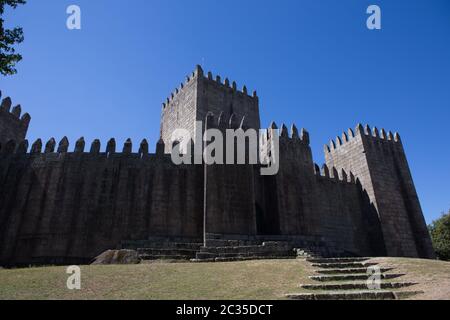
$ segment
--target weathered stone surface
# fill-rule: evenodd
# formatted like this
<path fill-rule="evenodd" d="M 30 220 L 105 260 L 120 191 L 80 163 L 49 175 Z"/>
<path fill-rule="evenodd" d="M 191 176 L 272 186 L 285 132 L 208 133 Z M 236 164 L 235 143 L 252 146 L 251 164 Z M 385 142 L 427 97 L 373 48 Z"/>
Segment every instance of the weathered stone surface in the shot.
<path fill-rule="evenodd" d="M 220 78 L 205 77 L 202 69 L 198 66 L 194 73 L 173 96 L 171 95 L 163 105 L 161 125 L 161 133 L 167 152 L 172 142 L 172 133 L 177 129 L 184 129 L 189 131 L 193 140 L 198 129 L 195 121 L 204 121 L 209 111 L 213 113 L 216 120 L 221 116 L 222 121 L 231 119 L 233 115 L 237 122 L 235 126 L 239 126 L 244 116 L 246 127 L 260 129 L 259 101 L 257 96 L 249 96 L 246 90 L 240 91 L 235 87 L 230 87 L 229 82 L 222 83 Z"/>
<path fill-rule="evenodd" d="M 391 133 L 386 137 L 384 128 L 380 137 L 378 129 L 371 131 L 368 125 L 365 129 L 359 124 L 355 135 L 343 144 L 338 144 L 335 148 L 331 147 L 329 152 L 325 152 L 327 165 L 351 172 L 357 177 L 368 196 L 382 222 L 379 226 L 384 238 L 384 243 L 378 242 L 378 250 L 382 251 L 381 245 L 384 245 L 387 255 L 392 256 L 435 258 L 434 252 L 408 164 L 399 135 L 394 137 Z M 370 228 L 371 237 L 378 237 L 376 228 Z"/>
<path fill-rule="evenodd" d="M 366 274 L 356 274 L 334 275 L 330 275 L 312 276 L 308 277 L 312 280 L 323 282 L 345 281 L 349 281 L 368 280 L 370 276 L 371 275 L 368 275 L 366 270 Z M 386 274 L 380 273 L 379 277 L 384 280 L 400 278 L 401 277 L 405 275 L 403 274 Z"/>
<path fill-rule="evenodd" d="M 397 300 L 398 298 L 394 292 L 386 291 L 381 291 L 377 292 L 371 291 L 356 291 L 354 292 L 336 292 L 316 294 L 287 294 L 286 298 L 293 300 L 313 301 L 314 300 Z M 408 296 L 414 295 L 416 293 L 413 293 Z"/>
<path fill-rule="evenodd" d="M 354 258 L 308 258 L 307 261 L 311 263 L 317 264 L 338 263 L 344 263 L 363 262 L 368 260 L 371 258 L 356 257 Z"/>
<path fill-rule="evenodd" d="M 311 266 L 318 268 L 332 269 L 339 268 L 366 268 L 377 265 L 377 263 L 369 263 L 353 262 L 349 262 L 347 263 L 330 263 L 318 264 L 314 264 Z"/>
<path fill-rule="evenodd" d="M 133 250 L 109 250 L 96 257 L 92 265 L 121 265 L 134 264 L 138 264 L 142 261 L 139 257 L 138 252 Z"/>
<path fill-rule="evenodd" d="M 344 268 L 342 269 L 332 269 L 316 270 L 315 272 L 319 274 L 324 274 L 328 275 L 328 274 L 332 275 L 339 274 L 362 274 L 367 275 L 367 268 Z M 392 270 L 392 268 L 380 268 L 380 273 L 384 273 L 388 272 Z"/>
<path fill-rule="evenodd" d="M 337 290 L 367 290 L 367 282 L 359 283 L 345 283 L 333 284 L 305 285 L 301 285 L 300 287 L 307 290 L 330 290 L 328 291 Z M 418 283 L 404 282 L 388 282 L 380 284 L 380 290 L 391 289 L 398 289 L 402 288 L 409 287 L 416 285 Z"/>

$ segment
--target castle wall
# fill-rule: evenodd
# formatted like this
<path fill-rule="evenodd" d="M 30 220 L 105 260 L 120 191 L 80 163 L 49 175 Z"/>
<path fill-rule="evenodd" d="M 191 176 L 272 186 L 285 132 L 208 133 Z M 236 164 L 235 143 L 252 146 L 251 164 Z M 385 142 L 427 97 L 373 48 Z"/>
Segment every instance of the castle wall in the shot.
<path fill-rule="evenodd" d="M 175 166 L 168 155 L 163 154 L 164 144 L 157 145 L 157 154 L 147 154 L 148 146 L 143 142 L 138 153 L 131 153 L 131 142 L 127 141 L 121 154 L 116 152 L 114 140 L 109 141 L 105 152 L 100 152 L 100 143 L 94 140 L 90 152 L 84 152 L 85 141 L 81 138 L 76 144 L 74 152 L 68 152 L 68 140 L 63 138 L 57 150 L 53 139 L 47 143 L 43 151 L 40 139 L 33 144 L 30 152 L 26 153 L 27 146 L 23 144 L 0 154 L 0 264 L 10 264 L 21 265 L 45 263 L 53 264 L 86 263 L 105 250 L 117 248 L 124 241 L 157 238 L 176 241 L 200 241 L 203 235 L 204 165 L 187 165 Z M 253 166 L 217 166 L 208 166 L 208 216 L 207 233 L 257 235 L 253 195 L 254 185 Z"/>
<path fill-rule="evenodd" d="M 230 166 L 224 165 L 212 165 L 207 168 L 207 174 L 208 178 L 207 187 L 207 232 L 215 234 L 242 235 L 257 235 L 254 192 L 254 168 L 250 165 L 234 165 Z"/>
<path fill-rule="evenodd" d="M 51 140 L 46 145 L 43 154 L 41 141 L 34 142 L 30 153 L 25 153 L 26 145 L 17 145 L 15 153 L 5 149 L 0 155 L 0 263 L 26 264 L 31 263 L 84 263 L 105 250 L 118 247 L 122 241 L 155 238 L 200 240 L 203 234 L 204 166 L 189 165 L 175 166 L 168 155 L 163 155 L 164 145 L 158 143 L 156 155 L 149 155 L 145 140 L 141 145 L 139 153 L 131 153 L 131 142 L 127 141 L 121 153 L 116 153 L 114 140 L 109 141 L 106 152 L 100 152 L 99 142 L 95 140 L 89 153 L 84 153 L 84 140 L 78 140 L 74 152 L 68 153 L 68 142 L 64 138 L 55 153 L 55 142 Z M 277 176 L 260 176 L 259 166 L 239 165 L 229 166 L 215 165 L 207 167 L 207 232 L 230 235 L 308 237 L 319 238 L 330 247 L 338 248 L 352 254 L 366 256 L 385 255 L 384 244 L 376 208 L 372 206 L 368 195 L 352 174 L 325 166 L 322 172 L 313 164 L 308 133 L 303 130 L 300 136 L 294 126 L 290 137 L 283 125 L 280 140 L 280 170 Z"/>
<path fill-rule="evenodd" d="M 258 198 L 263 205 L 267 217 L 266 228 L 277 226 L 279 234 L 288 235 L 298 235 L 323 238 L 328 245 L 354 254 L 365 255 L 381 255 L 385 253 L 384 248 L 378 245 L 384 241 L 374 218 L 375 213 L 362 189 L 351 176 L 342 171 L 340 176 L 336 170 L 329 170 L 325 167 L 323 172 L 315 168 L 309 143 L 309 134 L 303 129 L 300 135 L 294 125 L 289 136 L 284 125 L 281 130 L 280 145 L 280 170 L 277 176 L 271 177 L 260 177 L 259 181 L 263 186 L 261 191 L 256 193 L 264 196 Z"/>
<path fill-rule="evenodd" d="M 366 129 L 359 125 L 355 134 L 351 130 L 336 142 L 332 141 L 330 147 L 326 148 L 326 161 L 329 166 L 333 166 L 353 172 L 367 192 L 378 213 L 384 236 L 387 253 L 391 256 L 434 258 L 434 252 L 420 205 L 400 138 L 391 133 L 387 134 L 383 129 L 380 133 L 376 128 L 373 133 L 367 125 Z"/>
<path fill-rule="evenodd" d="M 121 241 L 146 239 L 153 237 L 202 239 L 202 192 L 203 174 L 201 166 L 174 166 L 168 156 L 126 153 L 108 153 L 60 152 L 38 153 L 35 149 L 33 154 L 1 154 L 0 166 L 0 263 L 83 263 L 108 249 L 116 248 Z"/>
<path fill-rule="evenodd" d="M 5 146 L 10 140 L 17 141 L 22 141 L 25 139 L 28 128 L 31 118 L 28 114 L 24 114 L 21 118 L 21 109 L 20 105 L 15 106 L 11 111 L 12 102 L 10 97 L 3 99 L 0 107 L 0 145 Z M 1 91 L 0 96 L 1 98 Z"/>
<path fill-rule="evenodd" d="M 257 166 L 248 164 L 241 165 L 231 165 L 216 164 L 205 167 L 207 177 L 206 186 L 207 232 L 214 234 L 239 235 L 246 235 L 253 236 L 258 234 L 257 227 L 255 201 L 255 177 L 259 174 Z M 247 131 L 247 125 L 246 118 L 237 119 L 236 115 L 230 116 L 238 121 L 230 122 L 230 118 L 222 114 L 221 116 L 214 116 L 210 115 L 208 119 L 208 129 L 215 129 L 220 131 L 225 140 L 227 129 L 237 130 L 239 128 Z M 223 163 L 226 163 L 227 145 L 224 140 L 222 153 L 224 157 Z M 249 141 L 245 140 L 247 159 L 248 162 Z M 235 162 L 237 159 L 237 146 L 235 143 L 234 148 Z M 218 156 L 217 149 L 214 154 Z M 214 139 L 211 143 L 217 142 Z"/>
<path fill-rule="evenodd" d="M 335 177 L 316 174 L 316 182 L 312 189 L 313 209 L 309 212 L 314 215 L 310 220 L 311 225 L 310 232 L 316 235 L 323 235 L 327 240 L 327 242 L 333 246 L 361 256 L 385 256 L 386 252 L 383 243 L 383 238 L 375 210 L 370 205 L 369 199 L 363 191 L 361 185 L 337 175 L 337 171 L 335 171 Z"/>

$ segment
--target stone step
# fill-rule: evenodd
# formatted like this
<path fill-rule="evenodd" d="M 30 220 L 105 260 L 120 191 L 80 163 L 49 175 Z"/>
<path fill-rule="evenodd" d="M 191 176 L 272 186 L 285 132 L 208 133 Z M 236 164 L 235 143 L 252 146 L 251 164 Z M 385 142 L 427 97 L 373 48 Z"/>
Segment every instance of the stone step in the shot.
<path fill-rule="evenodd" d="M 200 260 L 204 260 L 215 259 L 216 255 L 217 254 L 206 252 L 197 252 L 196 256 L 195 258 Z"/>
<path fill-rule="evenodd" d="M 236 262 L 243 261 L 262 260 L 276 260 L 291 259 L 295 259 L 295 257 L 277 256 L 249 256 L 245 257 L 241 256 L 237 256 L 235 257 L 219 257 L 213 258 L 191 259 L 190 261 L 194 263 L 201 263 L 222 262 Z"/>
<path fill-rule="evenodd" d="M 170 249 L 156 248 L 140 248 L 136 251 L 141 255 L 169 255 L 167 256 L 176 255 L 183 255 L 190 256 L 194 257 L 197 252 L 197 250 L 187 249 L 178 249 L 174 248 Z"/>
<path fill-rule="evenodd" d="M 262 242 L 255 241 L 249 240 L 231 240 L 215 239 L 211 239 L 206 241 L 206 246 L 209 247 L 228 247 L 249 246 L 261 246 Z"/>
<path fill-rule="evenodd" d="M 221 234 L 206 233 L 206 239 L 209 240 L 213 239 L 222 240 L 224 236 Z"/>
<path fill-rule="evenodd" d="M 280 252 L 287 253 L 290 255 L 294 256 L 295 252 L 288 246 L 240 246 L 234 247 L 231 246 L 227 247 L 202 247 L 199 252 L 205 252 L 221 254 L 221 253 L 226 254 L 230 253 L 231 254 L 243 253 L 254 252 Z"/>
<path fill-rule="evenodd" d="M 344 269 L 346 268 L 342 269 L 330 269 L 316 270 L 315 272 L 319 274 L 331 275 L 344 274 L 367 274 L 367 268 L 352 268 Z M 380 273 L 385 273 L 393 270 L 393 268 L 380 268 Z"/>
<path fill-rule="evenodd" d="M 289 242 L 285 241 L 267 241 L 245 240 L 237 240 L 215 239 L 208 239 L 206 242 L 206 247 L 243 247 L 260 246 L 267 247 L 265 246 L 278 247 L 288 247 L 292 248 Z"/>
<path fill-rule="evenodd" d="M 144 254 L 139 256 L 143 261 L 165 260 L 183 260 L 188 261 L 192 259 L 192 256 L 190 255 L 152 255 Z"/>
<path fill-rule="evenodd" d="M 358 268 L 367 268 L 369 267 L 378 265 L 378 263 L 373 263 L 353 262 L 341 262 L 339 263 L 323 263 L 313 264 L 311 265 L 315 268 L 328 269 L 339 269 Z"/>
<path fill-rule="evenodd" d="M 345 274 L 343 275 L 328 275 L 312 276 L 308 277 L 312 280 L 322 282 L 344 281 L 349 281 L 368 280 L 370 276 L 366 274 Z M 405 275 L 403 274 L 381 274 L 380 277 L 381 280 L 387 280 L 399 278 Z"/>
<path fill-rule="evenodd" d="M 197 253 L 197 257 L 201 258 L 201 256 L 210 256 L 221 257 L 248 256 L 281 256 L 281 257 L 285 256 L 295 258 L 297 257 L 290 252 L 288 251 L 250 251 L 248 252 L 199 252 Z"/>
<path fill-rule="evenodd" d="M 300 286 L 302 289 L 309 290 L 334 291 L 339 290 L 367 290 L 368 288 L 367 283 L 360 283 L 354 282 L 356 283 L 329 284 L 311 285 L 309 284 Z M 417 285 L 417 283 L 403 282 L 394 282 L 390 283 L 380 283 L 380 290 L 398 289 L 412 286 Z"/>
<path fill-rule="evenodd" d="M 289 257 L 296 258 L 295 252 L 289 245 L 284 242 L 266 242 L 262 245 L 254 246 L 242 246 L 234 247 L 230 246 L 224 247 L 202 247 L 196 255 L 196 259 L 208 259 L 208 260 L 217 258 L 226 259 L 242 258 L 251 257 Z"/>
<path fill-rule="evenodd" d="M 370 260 L 370 258 L 365 258 L 359 257 L 357 258 L 308 258 L 307 261 L 311 263 L 318 264 L 341 263 L 345 263 L 362 262 Z"/>
<path fill-rule="evenodd" d="M 298 258 L 302 259 L 315 258 L 321 258 L 327 256 L 331 255 L 330 254 L 326 248 L 321 248 L 315 247 L 317 248 L 293 248 L 296 253 Z"/>
<path fill-rule="evenodd" d="M 242 252 L 228 253 L 206 252 L 198 252 L 195 257 L 198 259 L 208 259 L 225 258 L 223 259 L 232 258 L 236 258 L 257 257 L 262 257 L 260 258 L 268 257 L 266 258 L 272 257 L 283 258 L 283 257 L 295 259 L 296 257 L 289 251 L 269 251 L 267 252 Z"/>
<path fill-rule="evenodd" d="M 193 258 L 195 259 L 190 259 L 190 262 L 195 263 L 212 263 L 216 262 L 215 259 L 216 258 L 201 258 L 203 259 Z"/>
<path fill-rule="evenodd" d="M 303 294 L 289 294 L 285 297 L 292 300 L 305 300 L 309 301 L 314 300 L 400 300 L 409 298 L 424 292 L 416 291 L 397 292 L 387 291 L 356 291 L 352 292 L 338 292 Z"/>
<path fill-rule="evenodd" d="M 223 257 L 219 257 L 215 259 L 215 262 L 225 262 L 242 261 L 261 260 L 273 260 L 290 259 L 294 259 L 294 257 L 276 256 L 248 256 L 246 257 L 228 257 L 230 258 Z"/>
<path fill-rule="evenodd" d="M 167 242 L 147 240 L 143 240 L 139 241 L 125 241 L 120 244 L 123 249 L 130 249 L 137 250 L 138 248 L 173 249 L 199 250 L 204 245 L 201 243 L 177 242 Z"/>
<path fill-rule="evenodd" d="M 262 244 L 263 247 L 292 247 L 292 246 L 289 242 L 285 241 L 264 241 Z"/>

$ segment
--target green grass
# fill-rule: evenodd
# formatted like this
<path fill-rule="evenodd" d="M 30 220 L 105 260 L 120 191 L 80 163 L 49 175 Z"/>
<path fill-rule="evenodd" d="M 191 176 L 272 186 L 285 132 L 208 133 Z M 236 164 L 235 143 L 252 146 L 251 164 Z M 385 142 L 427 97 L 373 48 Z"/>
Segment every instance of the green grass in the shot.
<path fill-rule="evenodd" d="M 298 288 L 298 284 L 307 278 L 304 262 L 296 260 L 275 260 L 271 261 L 255 261 L 231 263 L 213 263 L 201 264 L 179 263 L 175 264 L 167 263 L 160 263 L 125 266 L 82 266 L 82 289 L 78 291 L 69 291 L 66 286 L 67 276 L 65 267 L 56 267 L 6 270 L 0 270 L 0 299 L 155 299 L 159 300 L 174 299 L 257 299 L 281 299 L 286 292 L 295 292 Z"/>
<path fill-rule="evenodd" d="M 183 300 L 214 299 L 222 300 L 239 299 L 262 300 L 284 299 L 284 294 L 306 292 L 298 288 L 300 283 L 315 283 L 307 277 L 314 274 L 310 264 L 303 260 L 270 260 L 227 263 L 208 263 L 202 264 L 180 263 L 159 263 L 123 266 L 82 266 L 82 289 L 78 291 L 69 291 L 66 286 L 67 276 L 65 267 L 51 267 L 8 270 L 0 269 L 0 300 L 9 299 L 144 299 L 162 300 L 177 299 Z M 405 290 L 424 291 L 423 295 L 414 297 L 420 299 L 450 299 L 450 263 L 426 260 L 410 259 L 381 258 L 376 260 L 383 266 L 395 266 L 394 273 L 406 273 L 406 276 L 395 280 L 416 282 L 420 285 Z"/>

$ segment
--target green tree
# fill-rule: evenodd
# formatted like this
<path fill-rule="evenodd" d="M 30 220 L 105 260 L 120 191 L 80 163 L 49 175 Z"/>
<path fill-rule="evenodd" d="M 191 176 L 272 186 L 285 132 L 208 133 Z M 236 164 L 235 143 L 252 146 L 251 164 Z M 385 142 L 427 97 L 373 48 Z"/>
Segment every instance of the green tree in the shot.
<path fill-rule="evenodd" d="M 3 16 L 6 6 L 11 6 L 14 10 L 18 5 L 26 3 L 26 0 L 0 0 L 0 74 L 7 76 L 17 73 L 15 66 L 18 62 L 22 60 L 22 56 L 15 51 L 14 45 L 20 43 L 24 40 L 23 32 L 22 28 L 16 27 L 12 29 L 5 29 Z"/>
<path fill-rule="evenodd" d="M 441 218 L 433 222 L 429 227 L 430 232 L 433 242 L 434 247 L 437 255 L 439 259 L 443 260 L 450 261 L 450 209 L 448 214 L 444 214 Z"/>

